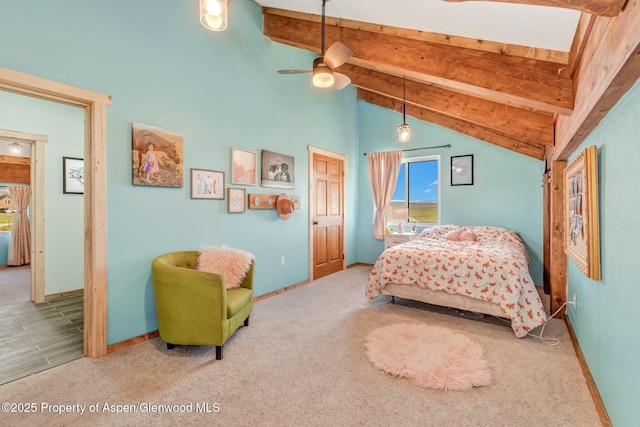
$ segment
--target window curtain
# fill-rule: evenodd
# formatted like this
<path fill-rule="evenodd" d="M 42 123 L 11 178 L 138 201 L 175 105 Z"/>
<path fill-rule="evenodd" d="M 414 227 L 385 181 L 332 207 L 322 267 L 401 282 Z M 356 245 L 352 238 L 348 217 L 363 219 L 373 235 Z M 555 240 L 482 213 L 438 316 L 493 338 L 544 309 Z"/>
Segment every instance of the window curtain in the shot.
<path fill-rule="evenodd" d="M 30 263 L 31 240 L 29 221 L 27 213 L 27 209 L 30 201 L 31 191 L 30 187 L 24 186 L 7 186 L 8 190 L 16 206 L 16 211 L 14 215 L 14 221 L 9 243 L 7 266 L 18 266 Z"/>
<path fill-rule="evenodd" d="M 394 152 L 367 153 L 369 174 L 375 207 L 376 208 L 373 227 L 373 236 L 377 239 L 383 239 L 386 227 L 386 221 L 385 208 L 390 204 L 391 198 L 396 186 L 402 157 L 402 151 L 392 151 Z"/>

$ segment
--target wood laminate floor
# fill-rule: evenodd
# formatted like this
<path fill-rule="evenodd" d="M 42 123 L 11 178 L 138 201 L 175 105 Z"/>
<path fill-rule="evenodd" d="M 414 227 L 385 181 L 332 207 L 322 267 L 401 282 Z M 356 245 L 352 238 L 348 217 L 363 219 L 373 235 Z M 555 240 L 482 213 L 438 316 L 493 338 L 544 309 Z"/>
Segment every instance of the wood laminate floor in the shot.
<path fill-rule="evenodd" d="M 37 304 L 32 302 L 27 302 L 0 307 L 0 385 L 17 379 L 73 360 L 83 356 L 83 296 L 79 295 Z"/>

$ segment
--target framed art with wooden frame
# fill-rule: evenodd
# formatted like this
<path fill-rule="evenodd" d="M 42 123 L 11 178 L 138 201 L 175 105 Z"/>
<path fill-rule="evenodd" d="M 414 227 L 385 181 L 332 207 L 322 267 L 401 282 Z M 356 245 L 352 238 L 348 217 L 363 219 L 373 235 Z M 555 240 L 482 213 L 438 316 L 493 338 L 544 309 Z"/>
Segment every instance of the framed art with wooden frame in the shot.
<path fill-rule="evenodd" d="M 199 199 L 220 200 L 224 200 L 224 190 L 225 186 L 224 179 L 224 172 L 211 170 L 197 169 L 191 168 L 191 199 Z"/>
<path fill-rule="evenodd" d="M 253 151 L 236 148 L 231 148 L 231 184 L 248 185 L 257 185 L 257 152 Z"/>
<path fill-rule="evenodd" d="M 564 242 L 565 252 L 568 256 L 580 269 L 586 276 L 594 280 L 600 280 L 599 226 L 597 164 L 597 146 L 590 146 L 582 151 L 566 168 L 564 172 L 564 233 L 565 237 Z"/>
<path fill-rule="evenodd" d="M 466 185 L 473 185 L 473 155 L 465 155 L 461 156 L 451 156 L 451 186 Z"/>
<path fill-rule="evenodd" d="M 245 189 L 241 188 L 227 188 L 227 213 L 241 213 L 245 212 L 245 205 L 246 207 L 245 198 Z"/>
<path fill-rule="evenodd" d="M 67 157 L 63 157 L 63 194 L 84 194 L 84 160 L 81 158 Z"/>

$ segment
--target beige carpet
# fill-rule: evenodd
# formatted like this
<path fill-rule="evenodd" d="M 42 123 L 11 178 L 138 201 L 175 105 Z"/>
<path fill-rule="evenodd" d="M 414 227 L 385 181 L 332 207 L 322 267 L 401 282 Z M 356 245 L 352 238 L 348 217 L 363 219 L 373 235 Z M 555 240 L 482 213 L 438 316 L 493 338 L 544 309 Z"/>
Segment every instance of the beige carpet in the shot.
<path fill-rule="evenodd" d="M 560 338 L 560 346 L 549 346 L 534 338 L 517 339 L 508 325 L 498 320 L 472 320 L 452 315 L 449 310 L 425 310 L 422 304 L 390 304 L 387 296 L 369 304 L 364 296 L 368 267 L 356 267 L 257 303 L 248 328 L 241 328 L 226 345 L 223 361 L 215 361 L 215 349 L 203 347 L 179 347 L 170 352 L 158 338 L 97 360 L 85 358 L 0 386 L 0 402 L 35 402 L 37 413 L 0 415 L 6 425 L 34 426 L 38 425 L 57 426 L 84 425 L 99 426 L 152 425 L 315 426 L 390 426 L 600 426 L 599 420 L 563 321 L 552 319 L 544 334 Z M 492 385 L 467 392 L 446 392 L 426 389 L 378 370 L 366 358 L 364 344 L 367 334 L 375 328 L 401 322 L 419 322 L 448 328 L 480 343 L 492 367 L 494 378 Z M 43 405 L 85 405 L 84 414 L 73 413 L 57 414 L 44 411 Z M 184 412 L 158 413 L 159 409 L 148 405 L 183 405 Z M 115 409 L 118 404 L 138 412 L 117 414 L 104 409 Z M 211 412 L 196 412 L 208 408 Z"/>

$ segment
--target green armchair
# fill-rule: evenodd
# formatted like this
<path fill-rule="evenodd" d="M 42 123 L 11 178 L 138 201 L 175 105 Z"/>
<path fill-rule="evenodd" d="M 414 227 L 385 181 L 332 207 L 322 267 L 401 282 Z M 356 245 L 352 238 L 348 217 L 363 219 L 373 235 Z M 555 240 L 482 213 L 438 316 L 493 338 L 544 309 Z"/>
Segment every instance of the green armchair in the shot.
<path fill-rule="evenodd" d="M 242 325 L 248 326 L 253 306 L 253 287 L 254 265 L 253 261 L 239 288 L 226 289 L 225 278 L 219 275 L 196 270 L 199 251 L 186 251 L 170 253 L 156 257 L 152 262 L 152 275 L 160 338 L 167 343 L 167 349 L 173 349 L 177 345 L 199 345 L 216 346 L 216 359 L 221 360 L 223 356 L 223 347 L 228 338 Z"/>

